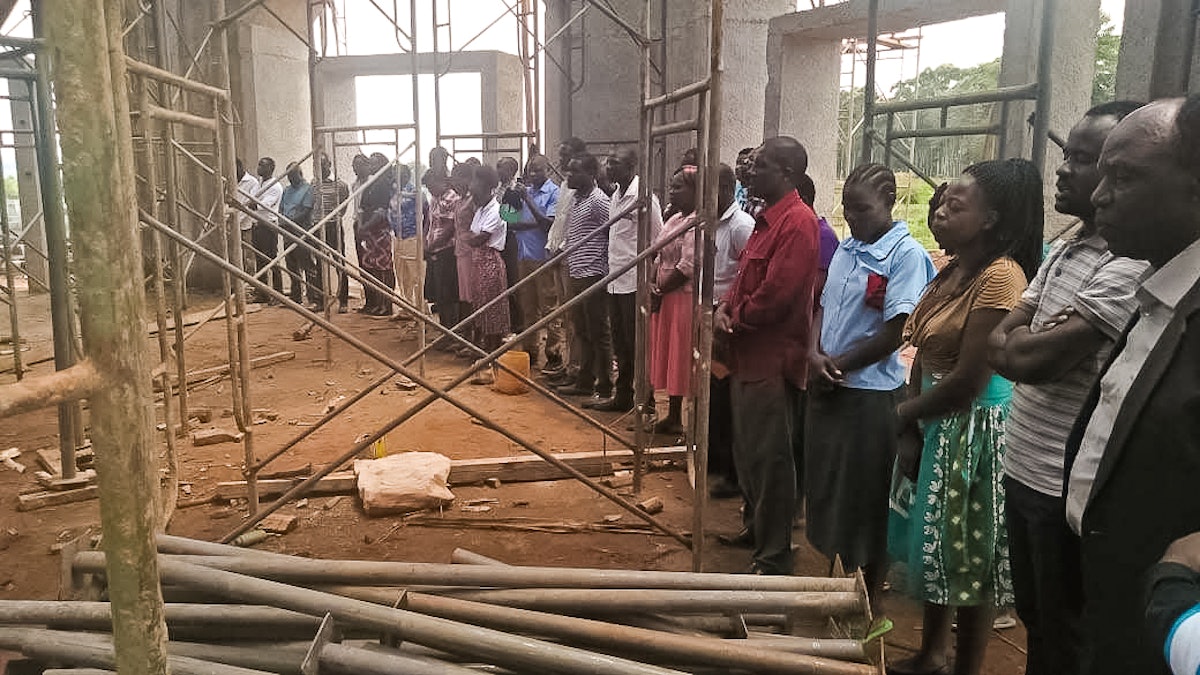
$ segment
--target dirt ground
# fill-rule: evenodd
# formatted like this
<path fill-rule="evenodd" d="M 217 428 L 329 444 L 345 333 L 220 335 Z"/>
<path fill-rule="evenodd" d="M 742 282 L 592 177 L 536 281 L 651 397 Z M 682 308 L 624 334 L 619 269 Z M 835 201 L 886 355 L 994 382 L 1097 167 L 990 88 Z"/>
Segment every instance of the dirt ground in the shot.
<path fill-rule="evenodd" d="M 315 557 L 445 562 L 458 546 L 516 564 L 667 570 L 691 570 L 691 554 L 671 537 L 647 534 L 504 531 L 474 527 L 451 529 L 407 525 L 398 517 L 367 518 L 354 498 L 318 497 L 284 507 L 281 512 L 299 516 L 299 529 L 260 545 L 271 550 Z M 295 359 L 253 371 L 251 393 L 254 408 L 273 411 L 275 419 L 252 426 L 257 456 L 272 451 L 320 418 L 329 402 L 352 395 L 385 372 L 385 367 L 340 341 L 333 341 L 332 364 L 326 367 L 324 332 L 317 328 L 308 340 L 294 341 L 291 333 L 305 322 L 283 308 L 266 307 L 248 316 L 252 357 L 293 350 Z M 53 599 L 59 589 L 59 561 L 51 546 L 89 531 L 99 532 L 96 501 L 23 512 L 16 511 L 17 493 L 32 486 L 33 449 L 57 447 L 54 411 L 40 411 L 0 422 L 0 448 L 19 447 L 32 471 L 22 475 L 0 467 L 0 599 Z M 457 501 L 445 514 L 487 522 L 497 517 L 520 517 L 593 524 L 625 512 L 603 496 L 572 480 L 454 488 Z M 604 436 L 537 394 L 505 396 L 485 386 L 462 385 L 453 393 L 524 438 L 556 452 L 614 449 Z M 428 450 L 456 459 L 521 455 L 520 448 L 440 400 L 386 436 L 387 451 Z M 322 465 L 422 397 L 420 393 L 402 391 L 390 382 L 275 461 L 269 472 Z M 241 480 L 242 445 L 234 442 L 199 447 L 180 442 L 181 503 L 210 497 L 219 481 Z M 740 572 L 749 566 L 749 552 L 720 546 L 715 534 L 737 531 L 737 500 L 712 501 L 707 511 L 703 562 L 705 571 Z M 242 522 L 245 506 L 209 505 L 178 509 L 170 525 L 170 533 L 216 540 Z M 691 490 L 684 470 L 650 473 L 639 498 L 659 495 L 667 506 L 660 518 L 680 530 L 692 530 Z M 413 352 L 416 339 L 397 324 L 352 313 L 335 317 L 336 324 L 394 357 Z M 897 627 L 886 637 L 890 658 L 908 656 L 920 643 L 920 606 L 894 592 L 884 602 Z M 984 672 L 990 675 L 1023 673 L 1024 632 L 1020 627 L 994 633 Z M 228 363 L 223 321 L 209 322 L 187 344 L 187 367 L 192 370 Z M 190 405 L 214 410 L 213 422 L 196 427 L 235 430 L 234 420 L 221 414 L 232 406 L 228 379 L 194 387 Z M 468 361 L 432 351 L 425 368 L 432 382 L 446 385 Z M 806 545 L 801 529 L 797 530 L 799 574 L 818 575 L 828 572 L 828 562 Z M 23 332 L 34 354 L 48 353 L 48 322 L 39 319 Z M 489 513 L 463 513 L 460 504 L 476 498 L 497 499 Z M 627 420 L 602 412 L 597 418 L 624 433 Z M 34 296 L 29 316 L 40 317 L 44 296 Z M 32 374 L 50 372 L 51 364 L 36 365 Z M 632 524 L 638 519 L 625 513 L 618 522 Z M 213 304 L 200 298 L 189 311 Z M 157 355 L 157 346 L 148 339 L 148 353 Z M 0 382 L 12 382 L 12 373 L 2 373 Z M 674 444 L 674 439 L 659 439 L 661 445 Z M 0 368 L 12 365 L 3 356 Z"/>

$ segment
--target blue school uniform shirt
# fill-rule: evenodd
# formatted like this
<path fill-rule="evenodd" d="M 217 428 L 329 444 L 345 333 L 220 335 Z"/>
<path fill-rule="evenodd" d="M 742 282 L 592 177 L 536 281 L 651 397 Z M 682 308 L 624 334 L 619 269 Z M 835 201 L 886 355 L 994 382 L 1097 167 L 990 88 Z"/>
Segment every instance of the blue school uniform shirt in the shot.
<path fill-rule="evenodd" d="M 911 314 L 936 271 L 928 252 L 911 236 L 905 222 L 896 221 L 890 230 L 874 243 L 868 244 L 849 237 L 838 246 L 829 267 L 828 276 L 821 298 L 823 317 L 820 335 L 821 350 L 833 356 L 846 353 L 857 343 L 878 333 L 886 322 L 902 314 Z M 888 391 L 904 386 L 905 370 L 897 351 L 884 360 L 846 374 L 845 381 L 848 388 Z"/>

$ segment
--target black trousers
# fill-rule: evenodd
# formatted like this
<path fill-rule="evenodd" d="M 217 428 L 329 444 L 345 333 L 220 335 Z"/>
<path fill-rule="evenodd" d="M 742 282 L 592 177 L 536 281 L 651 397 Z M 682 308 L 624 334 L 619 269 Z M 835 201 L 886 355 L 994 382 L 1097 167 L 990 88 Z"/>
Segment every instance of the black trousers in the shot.
<path fill-rule="evenodd" d="M 733 454 L 733 428 L 730 377 L 722 379 L 710 377 L 709 446 L 709 475 L 716 477 L 723 477 L 732 483 L 737 484 L 737 474 Z"/>
<path fill-rule="evenodd" d="M 1026 627 L 1028 651 L 1026 675 L 1076 675 L 1080 672 L 1082 596 L 1079 542 L 1065 520 L 1065 500 L 1039 492 L 1010 477 L 1004 478 L 1011 570 L 1017 614 Z"/>
<path fill-rule="evenodd" d="M 633 401 L 636 352 L 636 329 L 637 301 L 636 292 L 624 294 L 608 294 L 612 347 L 617 362 L 618 372 L 615 385 L 615 397 L 622 401 Z"/>
<path fill-rule="evenodd" d="M 518 267 L 518 245 L 514 233 L 510 231 L 507 236 L 504 250 L 500 253 L 505 265 L 506 289 L 514 286 L 520 279 Z M 510 317 L 510 323 L 512 327 L 524 326 L 537 319 L 528 320 L 523 316 L 517 294 L 512 294 L 508 298 Z"/>
<path fill-rule="evenodd" d="M 345 252 L 345 244 L 340 222 L 331 222 L 324 225 L 326 243 L 344 256 Z M 348 303 L 348 278 L 344 267 L 331 269 L 331 281 L 337 275 L 336 297 L 340 304 Z"/>
<path fill-rule="evenodd" d="M 285 260 L 287 268 L 291 274 L 290 290 L 289 295 L 293 301 L 300 302 L 302 297 L 306 297 L 309 303 L 323 303 L 323 281 L 315 259 L 310 249 L 303 245 L 297 245 L 285 256 Z M 293 230 L 289 227 L 288 231 L 298 239 L 303 236 L 302 232 Z M 288 246 L 292 245 L 297 240 L 290 237 L 284 237 Z M 301 227 L 307 229 L 307 224 L 299 223 Z M 306 289 L 306 293 L 302 293 L 302 289 Z"/>
<path fill-rule="evenodd" d="M 613 386 L 611 375 L 612 351 L 607 320 L 607 294 L 602 289 L 593 293 L 574 308 L 574 321 L 581 348 L 579 373 L 577 377 L 577 386 L 583 389 L 594 388 L 595 392 L 604 397 L 611 395 Z M 579 279 L 571 278 L 572 295 L 577 296 L 600 280 L 602 276 L 598 275 Z"/>
<path fill-rule="evenodd" d="M 252 227 L 251 238 L 252 245 L 256 251 L 256 267 L 255 272 L 259 271 L 278 255 L 278 247 L 279 237 L 276 231 L 267 226 L 256 222 Z M 272 266 L 270 273 L 270 285 L 278 292 L 283 293 L 282 270 L 277 266 Z"/>

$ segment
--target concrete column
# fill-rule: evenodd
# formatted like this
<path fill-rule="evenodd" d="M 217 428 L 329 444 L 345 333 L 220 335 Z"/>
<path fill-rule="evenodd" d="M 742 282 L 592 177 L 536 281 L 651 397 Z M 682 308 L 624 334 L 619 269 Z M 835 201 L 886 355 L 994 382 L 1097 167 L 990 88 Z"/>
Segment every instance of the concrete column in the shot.
<path fill-rule="evenodd" d="M 1180 95 L 1196 89 L 1200 71 L 1195 65 L 1195 49 L 1196 23 L 1190 12 L 1192 0 L 1138 0 L 1126 3 L 1122 40 L 1117 70 L 1116 93 L 1118 99 L 1147 101 L 1157 98 Z M 1189 45 L 1193 45 L 1192 62 L 1188 62 Z"/>
<path fill-rule="evenodd" d="M 1058 0 L 1050 84 L 1050 129 L 1063 138 L 1090 106 L 1095 64 L 1094 60 L 1095 38 L 1099 25 L 1099 0 Z M 1037 77 L 1038 46 L 1040 42 L 1043 0 L 1008 0 L 1004 46 L 999 84 L 1003 86 L 1019 85 L 1035 82 Z M 1030 157 L 1032 145 L 1031 127 L 1025 122 L 1035 106 L 1032 101 L 1010 104 L 1009 121 L 1006 130 L 1006 155 L 1013 157 Z M 1033 159 L 1042 167 L 1048 233 L 1058 232 L 1068 221 L 1053 210 L 1054 171 L 1060 161 L 1061 149 L 1049 142 L 1046 157 Z"/>
<path fill-rule="evenodd" d="M 782 36 L 773 31 L 766 44 L 770 77 L 766 90 L 766 113 L 764 119 L 763 136 L 768 138 L 778 135 L 793 136 L 806 147 L 809 158 L 809 174 L 816 184 L 818 210 L 832 210 L 837 175 L 839 82 L 841 61 L 839 39 L 820 39 L 796 35 Z"/>
<path fill-rule="evenodd" d="M 796 9 L 794 0 L 727 0 L 724 25 L 724 71 L 722 104 L 723 116 L 721 147 L 722 160 L 732 165 L 740 148 L 756 146 L 761 143 L 768 81 L 769 41 L 769 26 L 770 19 Z M 836 90 L 838 83 L 835 78 L 832 85 L 835 91 L 834 101 L 836 106 Z"/>
<path fill-rule="evenodd" d="M 45 231 L 40 216 L 41 210 L 41 195 L 36 153 L 33 147 L 36 138 L 31 134 L 19 134 L 14 138 L 19 147 L 15 152 L 18 195 L 6 195 L 10 198 L 19 196 L 21 222 L 11 224 L 14 231 L 20 230 L 27 224 L 33 223 L 25 239 L 44 254 L 47 250 Z M 13 79 L 8 80 L 13 128 L 18 131 L 33 130 L 32 107 L 30 101 L 33 92 L 27 81 Z M 26 252 L 26 268 L 28 275 L 44 284 L 48 284 L 48 263 L 44 257 L 31 251 Z M 30 283 L 30 292 L 42 292 L 42 287 Z"/>

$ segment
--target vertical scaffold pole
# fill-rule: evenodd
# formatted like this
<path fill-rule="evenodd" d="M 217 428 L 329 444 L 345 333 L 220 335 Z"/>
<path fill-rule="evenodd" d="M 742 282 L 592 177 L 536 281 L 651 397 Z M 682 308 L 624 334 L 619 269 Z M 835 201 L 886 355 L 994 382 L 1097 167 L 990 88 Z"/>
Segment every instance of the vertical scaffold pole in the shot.
<path fill-rule="evenodd" d="M 145 340 L 141 247 L 136 206 L 131 126 L 122 37 L 122 0 L 55 0 L 42 5 L 49 48 L 53 54 L 66 202 L 72 219 L 84 350 L 104 384 L 89 400 L 100 495 L 100 511 L 113 620 L 116 669 L 125 675 L 166 675 L 166 633 L 154 535 L 158 521 L 159 483 L 153 434 L 154 418 Z"/>
<path fill-rule="evenodd" d="M 635 327 L 635 408 L 634 423 L 635 427 L 633 491 L 639 495 L 642 489 L 644 470 L 644 451 L 647 442 L 646 415 L 649 392 L 647 366 L 648 361 L 649 273 L 649 263 L 642 263 L 637 266 L 637 275 Z M 641 101 L 639 123 L 639 197 L 642 205 L 638 212 L 637 250 L 642 251 L 650 246 L 650 213 L 652 136 L 651 132 L 655 114 L 654 110 L 646 106 L 647 99 L 651 98 L 650 61 L 651 44 L 647 41 L 639 45 L 640 61 Z M 644 0 L 644 25 L 645 35 L 650 35 L 652 0 Z"/>

